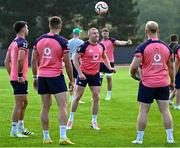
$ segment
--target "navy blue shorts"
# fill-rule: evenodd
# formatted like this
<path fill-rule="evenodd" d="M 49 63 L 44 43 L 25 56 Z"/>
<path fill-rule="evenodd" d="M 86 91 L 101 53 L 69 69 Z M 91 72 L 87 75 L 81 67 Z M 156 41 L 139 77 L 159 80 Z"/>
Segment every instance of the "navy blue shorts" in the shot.
<path fill-rule="evenodd" d="M 87 83 L 88 83 L 89 86 L 101 86 L 101 83 L 100 74 L 98 73 L 94 75 L 88 75 L 84 73 L 83 73 L 86 77 L 86 79 L 84 80 L 80 80 L 78 76 L 76 84 L 83 87 L 86 87 Z"/>
<path fill-rule="evenodd" d="M 152 88 L 144 86 L 141 81 L 139 85 L 138 97 L 138 101 L 141 102 L 149 104 L 154 102 L 153 101 L 154 99 L 159 100 L 169 100 L 169 86 L 163 87 Z"/>
<path fill-rule="evenodd" d="M 176 75 L 175 80 L 175 87 L 176 89 L 180 89 L 180 74 L 179 71 Z"/>
<path fill-rule="evenodd" d="M 105 73 L 111 73 L 113 72 L 109 70 L 104 63 L 100 63 L 100 72 Z M 114 63 L 110 63 L 111 67 L 114 67 Z"/>
<path fill-rule="evenodd" d="M 73 78 L 76 79 L 77 79 L 77 77 L 78 73 L 74 65 L 73 60 L 71 60 L 72 65 L 73 69 Z"/>
<path fill-rule="evenodd" d="M 25 83 L 20 83 L 17 81 L 10 81 L 11 84 L 14 91 L 14 95 L 27 95 L 28 93 L 28 81 L 25 81 Z"/>
<path fill-rule="evenodd" d="M 60 74 L 62 75 L 55 77 L 38 77 L 38 94 L 55 94 L 63 92 L 66 92 L 67 91 L 67 87 L 65 82 L 64 75 Z"/>

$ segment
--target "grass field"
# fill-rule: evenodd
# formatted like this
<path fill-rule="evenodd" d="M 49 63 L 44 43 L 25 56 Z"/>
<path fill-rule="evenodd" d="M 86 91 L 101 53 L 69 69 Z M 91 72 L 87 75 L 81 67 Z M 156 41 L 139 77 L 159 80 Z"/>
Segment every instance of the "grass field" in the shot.
<path fill-rule="evenodd" d="M 128 68 L 120 68 L 117 73 L 113 77 L 113 92 L 111 101 L 106 101 L 104 100 L 106 93 L 106 82 L 104 78 L 101 96 L 100 109 L 98 119 L 101 130 L 99 131 L 95 131 L 90 128 L 91 114 L 91 97 L 90 92 L 88 87 L 87 87 L 82 99 L 87 102 L 84 104 L 80 104 L 77 112 L 75 115 L 75 120 L 73 128 L 71 131 L 68 131 L 68 135 L 76 144 L 72 146 L 79 147 L 129 147 L 140 146 L 131 144 L 131 141 L 135 139 L 136 131 L 136 121 L 138 110 L 138 104 L 136 100 L 138 82 L 131 79 L 128 73 Z M 10 85 L 7 73 L 3 67 L 1 67 L 0 72 L 0 146 L 12 147 L 29 147 L 50 146 L 57 147 L 59 138 L 59 131 L 57 117 L 58 112 L 57 107 L 55 100 L 53 100 L 53 104 L 51 108 L 50 119 L 50 133 L 51 137 L 54 142 L 50 145 L 46 145 L 42 144 L 42 130 L 40 121 L 40 117 L 41 103 L 40 96 L 33 90 L 32 83 L 32 78 L 31 69 L 29 72 L 29 104 L 26 111 L 25 118 L 25 126 L 30 130 L 36 133 L 36 135 L 23 139 L 11 138 L 9 137 L 11 126 L 11 115 L 14 103 L 13 92 Z M 166 142 L 166 136 L 165 131 L 162 124 L 162 120 L 155 101 L 150 111 L 147 128 L 145 132 L 144 140 L 144 144 L 141 146 L 156 147 L 158 146 L 163 147 L 176 146 L 180 146 L 180 111 L 173 110 L 171 109 L 174 121 L 174 135 L 176 143 L 177 144 L 169 145 Z"/>

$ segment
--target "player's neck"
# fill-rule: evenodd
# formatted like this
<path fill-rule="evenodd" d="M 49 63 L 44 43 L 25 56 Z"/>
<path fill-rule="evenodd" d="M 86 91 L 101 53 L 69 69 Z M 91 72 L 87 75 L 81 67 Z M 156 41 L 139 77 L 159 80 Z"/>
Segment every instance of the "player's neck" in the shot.
<path fill-rule="evenodd" d="M 78 35 L 74 35 L 73 38 L 77 38 L 76 39 L 80 37 Z"/>
<path fill-rule="evenodd" d="M 148 35 L 148 39 L 158 39 L 158 35 L 156 34 L 152 34 L 154 35 Z"/>
<path fill-rule="evenodd" d="M 23 33 L 19 33 L 15 36 L 18 38 L 22 38 L 25 39 L 25 34 Z"/>
<path fill-rule="evenodd" d="M 88 40 L 90 44 L 95 45 L 97 44 L 97 42 L 90 40 Z"/>
<path fill-rule="evenodd" d="M 51 32 L 50 33 L 54 34 L 58 34 L 59 36 L 60 30 L 58 29 L 53 29 L 49 31 Z"/>

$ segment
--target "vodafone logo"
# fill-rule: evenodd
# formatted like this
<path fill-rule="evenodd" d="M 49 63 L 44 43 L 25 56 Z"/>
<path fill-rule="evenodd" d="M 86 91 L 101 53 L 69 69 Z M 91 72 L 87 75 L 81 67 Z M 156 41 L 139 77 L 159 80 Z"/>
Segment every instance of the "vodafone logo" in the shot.
<path fill-rule="evenodd" d="M 45 48 L 44 50 L 44 54 L 47 56 L 49 56 L 51 53 L 51 49 L 49 48 Z"/>
<path fill-rule="evenodd" d="M 95 60 L 95 61 L 99 59 L 99 54 L 94 54 L 93 56 L 93 60 Z"/>
<path fill-rule="evenodd" d="M 161 60 L 161 55 L 159 54 L 155 54 L 154 57 L 154 61 L 156 62 L 160 62 Z"/>

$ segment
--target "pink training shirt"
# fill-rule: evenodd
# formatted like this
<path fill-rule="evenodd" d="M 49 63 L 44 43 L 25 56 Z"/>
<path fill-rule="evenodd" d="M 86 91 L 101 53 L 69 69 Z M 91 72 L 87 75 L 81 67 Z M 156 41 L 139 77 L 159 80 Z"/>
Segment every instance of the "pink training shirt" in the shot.
<path fill-rule="evenodd" d="M 98 73 L 99 72 L 100 64 L 101 59 L 104 51 L 105 51 L 105 48 L 103 44 L 99 43 L 98 43 L 95 45 L 90 44 L 88 41 L 83 44 L 77 49 L 77 53 L 81 55 L 81 63 L 80 67 L 81 71 L 85 73 L 86 74 L 90 75 L 94 75 Z"/>
<path fill-rule="evenodd" d="M 37 50 L 38 52 L 40 61 L 39 62 L 39 71 L 38 75 L 41 77 L 54 77 L 58 76 L 63 73 L 63 54 L 69 52 L 69 50 L 67 46 L 68 42 L 68 40 L 56 34 L 48 33 L 47 33 L 38 38 L 35 42 L 34 46 L 34 50 Z"/>
<path fill-rule="evenodd" d="M 8 52 L 10 53 L 11 64 L 11 68 L 10 79 L 12 81 L 17 81 L 18 79 L 18 56 L 20 48 L 21 50 L 25 50 L 25 52 L 24 63 L 22 73 L 23 71 L 23 77 L 26 81 L 27 80 L 28 66 L 28 57 L 29 51 L 28 46 L 28 42 L 24 39 L 20 37 L 16 38 L 15 38 L 9 46 L 8 48 Z"/>
<path fill-rule="evenodd" d="M 105 47 L 106 50 L 105 51 L 110 62 L 113 63 L 114 63 L 114 49 L 115 47 L 114 42 L 117 40 L 113 38 L 108 38 L 110 39 L 104 39 L 99 43 L 102 43 Z"/>
<path fill-rule="evenodd" d="M 158 87 L 163 87 L 168 86 L 168 74 L 167 63 L 170 58 L 171 58 L 172 54 L 171 49 L 163 42 L 159 40 L 157 39 L 159 38 L 151 38 L 153 39 L 148 39 L 148 40 L 141 44 L 136 48 L 135 55 L 137 57 L 142 58 L 142 79 L 141 77 L 142 84 L 146 86 L 147 87 L 155 88 Z"/>

